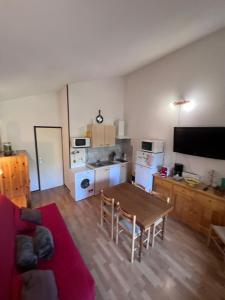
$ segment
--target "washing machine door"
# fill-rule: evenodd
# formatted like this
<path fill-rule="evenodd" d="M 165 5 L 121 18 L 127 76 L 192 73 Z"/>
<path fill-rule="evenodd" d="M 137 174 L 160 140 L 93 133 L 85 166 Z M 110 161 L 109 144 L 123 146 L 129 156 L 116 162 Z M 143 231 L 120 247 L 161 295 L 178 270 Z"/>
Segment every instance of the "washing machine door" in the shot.
<path fill-rule="evenodd" d="M 81 189 L 87 189 L 90 185 L 90 180 L 87 178 L 86 178 L 82 180 L 80 184 Z"/>
<path fill-rule="evenodd" d="M 75 200 L 78 201 L 84 199 L 93 195 L 94 193 L 94 171 L 90 170 L 92 171 L 77 173 L 75 177 Z"/>

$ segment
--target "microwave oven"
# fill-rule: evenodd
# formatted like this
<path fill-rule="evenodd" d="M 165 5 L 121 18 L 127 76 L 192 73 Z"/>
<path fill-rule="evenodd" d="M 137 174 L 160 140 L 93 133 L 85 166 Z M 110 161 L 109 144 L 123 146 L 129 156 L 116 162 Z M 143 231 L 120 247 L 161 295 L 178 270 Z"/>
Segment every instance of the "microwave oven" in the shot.
<path fill-rule="evenodd" d="M 72 139 L 71 137 L 71 147 L 74 148 L 79 148 L 90 147 L 91 141 L 90 143 L 90 138 L 82 137 L 78 137 L 78 138 L 73 137 Z"/>
<path fill-rule="evenodd" d="M 141 143 L 141 149 L 144 151 L 146 151 L 154 153 L 159 153 L 164 152 L 164 142 L 161 140 L 142 140 Z"/>

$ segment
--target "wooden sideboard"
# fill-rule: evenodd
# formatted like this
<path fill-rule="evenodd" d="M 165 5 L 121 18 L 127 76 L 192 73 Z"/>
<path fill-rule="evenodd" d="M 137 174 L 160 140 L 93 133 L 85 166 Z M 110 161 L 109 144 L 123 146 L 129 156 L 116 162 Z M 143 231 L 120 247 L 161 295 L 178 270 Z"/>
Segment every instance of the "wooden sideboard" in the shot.
<path fill-rule="evenodd" d="M 26 151 L 17 151 L 15 155 L 9 156 L 5 156 L 0 152 L 0 169 L 4 172 L 0 176 L 0 193 L 6 196 L 19 207 L 27 207 L 30 196 L 30 189 L 29 170 L 28 157 Z"/>
<path fill-rule="evenodd" d="M 168 197 L 169 195 L 171 202 L 174 206 L 174 211 L 170 214 L 172 215 L 189 226 L 193 229 L 200 232 L 204 234 L 208 234 L 210 224 L 221 225 L 225 225 L 225 197 L 219 196 L 215 194 L 213 189 L 211 187 L 206 191 L 203 190 L 204 186 L 200 184 L 196 187 L 191 187 L 187 185 L 184 181 L 174 181 L 171 177 L 163 178 L 158 175 L 154 175 L 154 185 L 153 190 L 157 191 Z"/>

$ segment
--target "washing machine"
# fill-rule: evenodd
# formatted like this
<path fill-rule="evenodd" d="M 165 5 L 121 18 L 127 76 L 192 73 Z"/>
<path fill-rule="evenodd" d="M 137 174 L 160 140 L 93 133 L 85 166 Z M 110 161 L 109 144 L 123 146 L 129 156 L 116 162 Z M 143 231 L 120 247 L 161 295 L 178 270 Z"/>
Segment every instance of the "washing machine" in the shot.
<path fill-rule="evenodd" d="M 70 175 L 70 190 L 71 194 L 75 201 L 79 201 L 83 199 L 85 199 L 93 195 L 94 195 L 94 170 L 87 167 L 82 167 L 80 168 L 70 169 L 71 174 Z"/>

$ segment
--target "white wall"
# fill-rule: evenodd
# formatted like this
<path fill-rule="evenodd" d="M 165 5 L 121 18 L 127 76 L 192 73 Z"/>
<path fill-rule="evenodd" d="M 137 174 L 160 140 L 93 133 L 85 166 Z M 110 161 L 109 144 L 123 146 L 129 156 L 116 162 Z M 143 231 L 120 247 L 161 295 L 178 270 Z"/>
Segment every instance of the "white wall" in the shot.
<path fill-rule="evenodd" d="M 86 130 L 86 126 L 94 121 L 99 109 L 101 109 L 104 119 L 104 123 L 112 124 L 115 120 L 123 118 L 124 108 L 123 110 L 124 96 L 124 79 L 120 77 L 92 81 L 69 84 L 69 97 L 70 119 L 70 132 L 71 136 L 75 136 L 79 137 L 84 135 Z"/>
<path fill-rule="evenodd" d="M 0 102 L 0 114 L 1 136 L 2 142 L 7 141 L 12 142 L 13 150 L 20 150 L 24 149 L 28 151 L 29 156 L 30 170 L 31 190 L 37 190 L 38 186 L 37 169 L 36 164 L 34 136 L 34 125 L 39 126 L 61 126 L 60 118 L 58 97 L 56 93 L 47 93 L 49 94 L 44 94 L 4 101 Z"/>
<path fill-rule="evenodd" d="M 222 30 L 201 40 L 183 48 L 133 73 L 126 77 L 125 88 L 125 118 L 128 123 L 128 134 L 133 137 L 134 151 L 140 146 L 140 139 L 145 138 L 153 138 L 164 139 L 166 142 L 166 164 L 172 166 L 175 161 L 183 163 L 186 170 L 200 174 L 202 176 L 207 176 L 208 170 L 215 169 L 218 173 L 218 177 L 225 176 L 225 161 L 202 158 L 186 155 L 176 154 L 172 152 L 173 135 L 173 126 L 225 126 L 225 30 Z M 182 106 L 182 108 L 171 106 L 169 103 L 182 97 L 192 100 L 192 105 Z"/>
<path fill-rule="evenodd" d="M 68 111 L 67 92 L 67 88 L 65 85 L 65 87 L 61 89 L 58 93 L 60 109 L 60 114 L 62 126 L 63 142 L 63 161 L 64 177 L 64 181 L 66 186 L 69 187 L 69 183 L 70 181 L 69 176 L 70 162 L 69 155 L 70 151 L 69 146 L 69 131 L 68 124 L 69 126 L 68 119 Z"/>

